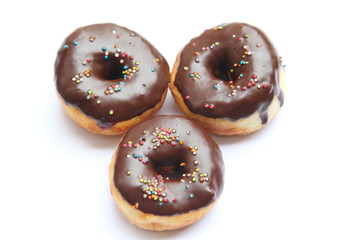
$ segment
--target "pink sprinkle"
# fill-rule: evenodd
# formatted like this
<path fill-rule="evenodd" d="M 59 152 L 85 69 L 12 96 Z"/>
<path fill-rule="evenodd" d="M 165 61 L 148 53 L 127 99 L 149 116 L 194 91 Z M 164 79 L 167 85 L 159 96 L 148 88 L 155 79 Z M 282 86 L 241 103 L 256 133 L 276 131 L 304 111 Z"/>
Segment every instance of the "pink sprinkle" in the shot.
<path fill-rule="evenodd" d="M 248 89 L 245 87 L 240 88 L 244 91 Z"/>
<path fill-rule="evenodd" d="M 117 35 L 116 38 L 118 39 L 122 36 L 119 35 Z"/>
<path fill-rule="evenodd" d="M 175 142 L 172 142 L 171 145 L 172 146 L 174 147 L 176 144 Z"/>
<path fill-rule="evenodd" d="M 205 104 L 204 107 L 207 108 L 210 106 L 207 104 Z"/>
<path fill-rule="evenodd" d="M 211 109 L 213 109 L 215 107 L 212 103 L 209 107 Z"/>
<path fill-rule="evenodd" d="M 241 37 L 239 37 L 238 40 L 241 41 L 244 39 Z"/>
<path fill-rule="evenodd" d="M 125 51 L 122 55 L 123 59 L 124 58 L 128 55 L 127 54 Z"/>
<path fill-rule="evenodd" d="M 186 100 L 190 99 L 190 96 L 186 96 L 185 98 Z"/>
<path fill-rule="evenodd" d="M 263 84 L 262 86 L 263 88 L 267 88 L 268 86 L 268 84 Z"/>

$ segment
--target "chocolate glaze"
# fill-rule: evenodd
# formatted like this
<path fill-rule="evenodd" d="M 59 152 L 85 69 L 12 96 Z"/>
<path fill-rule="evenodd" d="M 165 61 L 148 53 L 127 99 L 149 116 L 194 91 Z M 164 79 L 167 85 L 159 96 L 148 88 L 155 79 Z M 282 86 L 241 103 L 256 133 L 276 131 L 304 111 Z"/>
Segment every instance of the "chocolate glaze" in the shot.
<path fill-rule="evenodd" d="M 220 195 L 223 189 L 223 181 L 224 165 L 219 147 L 207 133 L 199 126 L 183 117 L 177 116 L 157 116 L 150 120 L 142 123 L 129 130 L 122 139 L 115 154 L 114 177 L 114 183 L 119 192 L 128 203 L 145 213 L 151 213 L 157 215 L 172 215 L 184 213 L 204 207 L 214 202 Z M 153 194 L 147 192 L 150 184 L 152 188 L 157 188 Z M 144 182 L 150 178 L 150 183 Z"/>
<path fill-rule="evenodd" d="M 65 39 L 59 50 L 55 64 L 55 80 L 58 92 L 66 103 L 79 109 L 88 116 L 96 120 L 99 126 L 108 127 L 118 122 L 128 120 L 140 114 L 153 107 L 160 102 L 162 95 L 167 88 L 169 79 L 169 68 L 165 59 L 148 41 L 132 30 L 113 24 L 96 24 L 77 29 Z"/>
<path fill-rule="evenodd" d="M 244 23 L 231 23 L 229 24 L 223 24 L 211 29 L 205 31 L 199 36 L 191 40 L 183 49 L 179 56 L 180 61 L 174 83 L 182 95 L 188 108 L 191 112 L 213 118 L 226 118 L 232 121 L 247 117 L 258 110 L 263 124 L 268 121 L 267 110 L 275 94 L 278 98 L 282 106 L 284 97 L 279 85 L 279 72 L 282 68 L 282 64 L 274 47 L 265 34 L 257 28 Z"/>

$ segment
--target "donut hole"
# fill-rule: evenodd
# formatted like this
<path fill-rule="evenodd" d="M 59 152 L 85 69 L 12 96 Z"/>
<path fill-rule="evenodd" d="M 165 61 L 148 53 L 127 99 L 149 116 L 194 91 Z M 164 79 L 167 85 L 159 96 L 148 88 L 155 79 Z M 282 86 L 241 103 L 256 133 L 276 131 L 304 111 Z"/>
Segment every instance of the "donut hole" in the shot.
<path fill-rule="evenodd" d="M 94 56 L 94 60 L 95 62 L 93 65 L 93 74 L 95 74 L 100 78 L 106 80 L 113 80 L 124 79 L 124 73 L 126 68 L 130 68 L 131 66 L 126 65 L 126 59 L 124 59 L 120 57 L 116 57 L 114 53 L 113 53 L 106 55 L 99 53 Z"/>
<path fill-rule="evenodd" d="M 214 70 L 214 76 L 221 80 L 225 81 L 226 82 L 234 81 L 235 80 L 235 76 L 234 75 L 230 70 L 228 66 L 228 65 L 227 61 L 219 61 L 215 67 Z"/>
<path fill-rule="evenodd" d="M 184 161 L 178 156 L 168 156 L 164 158 L 160 158 L 160 160 L 156 162 L 154 158 L 154 167 L 156 172 L 167 180 L 177 180 L 182 178 L 183 174 L 187 173 L 186 172 L 186 169 Z M 155 159 L 158 160 L 159 158 Z"/>
<path fill-rule="evenodd" d="M 212 69 L 211 73 L 216 79 L 214 80 L 222 81 L 228 84 L 232 84 L 238 80 L 244 75 L 246 74 L 248 69 L 241 65 L 237 59 L 241 59 L 243 52 L 239 51 L 233 51 L 229 49 L 222 49 L 222 50 L 211 55 L 206 64 L 206 69 Z"/>

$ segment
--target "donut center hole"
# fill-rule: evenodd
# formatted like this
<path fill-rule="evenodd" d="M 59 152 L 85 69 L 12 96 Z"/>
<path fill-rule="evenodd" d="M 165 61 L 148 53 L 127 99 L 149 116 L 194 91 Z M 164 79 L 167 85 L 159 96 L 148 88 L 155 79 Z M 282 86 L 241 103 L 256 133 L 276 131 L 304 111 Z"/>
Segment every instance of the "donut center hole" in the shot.
<path fill-rule="evenodd" d="M 93 63 L 93 74 L 95 74 L 101 78 L 105 80 L 112 80 L 125 79 L 125 70 L 126 70 L 132 67 L 128 65 L 127 64 L 127 60 L 121 57 L 117 57 L 114 53 L 109 53 L 107 56 L 102 53 L 96 55 L 94 59 L 95 63 Z"/>
<path fill-rule="evenodd" d="M 177 158 L 168 158 L 170 159 L 165 159 L 161 161 L 158 163 L 156 162 L 154 163 L 155 167 L 155 171 L 166 179 L 170 180 L 174 180 L 181 179 L 186 170 L 185 167 L 185 163 L 179 159 Z"/>
<path fill-rule="evenodd" d="M 244 67 L 249 61 L 248 55 L 245 55 L 245 49 L 237 51 L 232 50 L 227 48 L 212 54 L 208 60 L 206 65 L 207 69 L 212 69 L 212 74 L 217 78 L 216 80 L 222 81 L 228 84 L 236 83 L 238 81 L 243 78 L 243 77 L 249 68 Z M 244 58 L 243 57 L 244 54 Z"/>
<path fill-rule="evenodd" d="M 235 76 L 234 72 L 232 72 L 230 67 L 229 66 L 227 61 L 219 61 L 214 69 L 214 76 L 221 80 L 226 81 L 224 82 L 228 82 L 235 81 L 236 80 L 236 76 Z"/>

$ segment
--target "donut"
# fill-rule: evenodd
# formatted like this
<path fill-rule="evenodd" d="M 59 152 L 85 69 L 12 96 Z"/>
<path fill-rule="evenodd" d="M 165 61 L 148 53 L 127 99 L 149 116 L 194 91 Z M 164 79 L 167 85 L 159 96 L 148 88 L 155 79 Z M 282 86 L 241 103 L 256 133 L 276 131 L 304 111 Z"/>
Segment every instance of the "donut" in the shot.
<path fill-rule="evenodd" d="M 205 130 L 190 120 L 182 116 L 173 116 L 164 115 L 155 117 L 130 129 L 125 133 L 113 155 L 109 170 L 110 174 L 110 187 L 112 195 L 116 204 L 125 217 L 134 224 L 145 229 L 158 231 L 178 229 L 191 225 L 207 213 L 217 202 L 223 189 L 223 183 L 224 165 L 221 152 L 219 147 Z"/>
<path fill-rule="evenodd" d="M 281 58 L 268 38 L 262 31 L 255 27 L 244 23 L 231 23 L 220 25 L 205 31 L 199 36 L 191 40 L 178 54 L 172 72 L 169 86 L 175 100 L 185 115 L 198 122 L 211 132 L 220 135 L 246 135 L 261 128 L 274 118 L 281 108 L 284 102 L 284 67 Z"/>
<path fill-rule="evenodd" d="M 109 135 L 114 135 L 122 133 L 131 127 L 147 119 L 162 107 L 167 92 L 170 75 L 169 67 L 163 56 L 145 39 L 137 33 L 129 29 L 113 24 L 108 23 L 91 25 L 79 28 L 69 35 L 64 41 L 59 50 L 55 63 L 55 80 L 58 96 L 66 113 L 82 127 L 94 133 Z"/>

